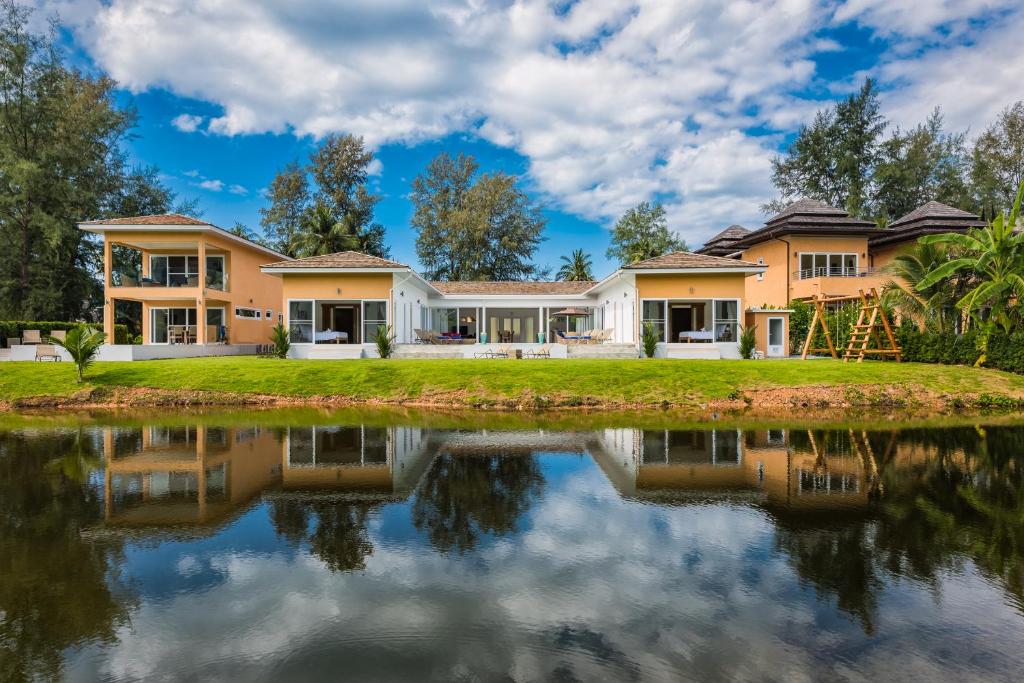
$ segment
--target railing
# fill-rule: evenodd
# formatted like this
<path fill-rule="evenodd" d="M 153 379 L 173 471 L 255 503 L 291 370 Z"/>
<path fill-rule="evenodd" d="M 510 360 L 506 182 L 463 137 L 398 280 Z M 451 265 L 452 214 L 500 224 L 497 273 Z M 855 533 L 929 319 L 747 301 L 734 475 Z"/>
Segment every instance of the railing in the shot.
<path fill-rule="evenodd" d="M 878 270 L 874 268 L 860 269 L 849 267 L 818 267 L 798 270 L 793 273 L 794 278 L 800 280 L 821 277 L 867 277 L 873 275 L 878 274 Z"/>
<path fill-rule="evenodd" d="M 194 274 L 171 274 L 164 280 L 154 280 L 148 277 L 144 277 L 138 272 L 130 273 L 114 271 L 111 274 L 111 287 L 141 287 L 168 288 L 199 287 L 199 276 Z M 206 288 L 225 292 L 229 291 L 227 286 L 228 278 L 225 273 L 223 277 L 216 277 L 208 275 L 206 279 Z"/>

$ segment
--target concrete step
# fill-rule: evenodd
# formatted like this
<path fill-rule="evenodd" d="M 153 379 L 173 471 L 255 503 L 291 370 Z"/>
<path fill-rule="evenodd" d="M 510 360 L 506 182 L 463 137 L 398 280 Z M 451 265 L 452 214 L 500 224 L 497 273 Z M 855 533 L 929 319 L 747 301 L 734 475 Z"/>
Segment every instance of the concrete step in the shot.
<path fill-rule="evenodd" d="M 638 352 L 636 347 L 631 344 L 595 344 L 591 345 L 570 345 L 566 346 L 568 358 L 599 358 L 630 359 L 638 357 Z"/>

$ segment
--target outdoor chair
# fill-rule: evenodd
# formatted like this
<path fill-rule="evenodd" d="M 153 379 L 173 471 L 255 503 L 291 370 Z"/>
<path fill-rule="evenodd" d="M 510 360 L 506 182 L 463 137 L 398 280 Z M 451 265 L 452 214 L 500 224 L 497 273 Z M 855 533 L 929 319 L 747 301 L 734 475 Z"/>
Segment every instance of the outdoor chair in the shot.
<path fill-rule="evenodd" d="M 49 334 L 49 338 L 58 340 L 62 342 L 66 341 L 67 331 L 65 330 L 54 330 Z"/>
<path fill-rule="evenodd" d="M 35 351 L 35 360 L 37 361 L 50 360 L 56 362 L 60 362 L 62 359 L 56 349 L 56 346 L 51 344 L 37 344 Z"/>
<path fill-rule="evenodd" d="M 9 349 L 16 345 L 21 345 L 21 337 L 10 337 L 6 339 L 6 345 L 8 349 Z"/>
<path fill-rule="evenodd" d="M 545 344 L 535 348 L 527 349 L 523 354 L 524 358 L 551 358 L 551 348 L 549 344 Z"/>
<path fill-rule="evenodd" d="M 22 344 L 29 345 L 42 343 L 41 333 L 40 330 L 24 330 L 23 333 Z"/>
<path fill-rule="evenodd" d="M 430 344 L 430 337 L 424 330 L 420 329 L 414 329 L 415 343 L 422 344 Z"/>
<path fill-rule="evenodd" d="M 509 358 L 513 351 L 508 346 L 499 346 L 494 348 L 490 348 L 473 355 L 478 358 Z"/>

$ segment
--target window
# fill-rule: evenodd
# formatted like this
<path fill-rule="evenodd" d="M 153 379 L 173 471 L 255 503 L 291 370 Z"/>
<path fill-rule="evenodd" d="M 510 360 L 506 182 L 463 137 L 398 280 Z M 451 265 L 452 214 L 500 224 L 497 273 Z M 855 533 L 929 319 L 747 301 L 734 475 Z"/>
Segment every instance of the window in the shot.
<path fill-rule="evenodd" d="M 208 288 L 223 291 L 226 289 L 226 280 L 224 256 L 220 255 L 206 256 L 206 269 L 205 286 Z"/>
<path fill-rule="evenodd" d="M 243 319 L 261 319 L 261 311 L 257 309 L 240 307 L 235 307 L 235 317 Z"/>
<path fill-rule="evenodd" d="M 858 255 L 853 253 L 800 253 L 800 269 L 798 273 L 799 279 L 805 279 L 824 276 L 831 277 L 854 277 L 858 275 Z"/>
<path fill-rule="evenodd" d="M 313 334 L 314 306 L 312 300 L 289 301 L 289 326 L 290 342 L 295 343 L 313 343 Z"/>
<path fill-rule="evenodd" d="M 458 309 L 454 308 L 430 308 L 431 318 L 431 330 L 441 333 L 454 333 L 458 331 Z"/>
<path fill-rule="evenodd" d="M 269 321 L 273 319 L 273 313 L 272 309 L 266 309 L 265 314 L 265 319 Z"/>
<path fill-rule="evenodd" d="M 178 287 L 189 286 L 193 287 L 198 286 L 198 277 L 199 263 L 198 256 L 175 256 L 151 255 L 150 279 L 159 286 Z"/>
<path fill-rule="evenodd" d="M 714 300 L 714 322 L 715 340 L 718 342 L 734 342 L 738 341 L 738 300 Z"/>
<path fill-rule="evenodd" d="M 387 301 L 363 301 L 363 318 L 364 324 L 363 343 L 373 343 L 378 333 L 379 328 L 387 326 Z"/>
<path fill-rule="evenodd" d="M 181 343 L 188 340 L 188 335 L 184 333 L 189 327 L 193 334 L 197 323 L 195 308 L 151 308 L 151 341 L 156 344 Z"/>
<path fill-rule="evenodd" d="M 657 329 L 659 341 L 666 342 L 666 313 L 667 305 L 665 300 L 642 300 L 641 331 L 641 335 L 649 322 Z"/>

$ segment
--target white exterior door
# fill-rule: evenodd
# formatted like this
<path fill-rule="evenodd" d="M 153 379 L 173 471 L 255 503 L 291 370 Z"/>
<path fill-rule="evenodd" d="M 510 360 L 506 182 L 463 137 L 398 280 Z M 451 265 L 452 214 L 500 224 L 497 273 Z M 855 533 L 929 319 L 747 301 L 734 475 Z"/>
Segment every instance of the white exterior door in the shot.
<path fill-rule="evenodd" d="M 766 355 L 770 357 L 780 357 L 784 355 L 785 348 L 784 337 L 784 319 L 781 317 L 768 317 L 768 323 L 767 348 Z"/>

